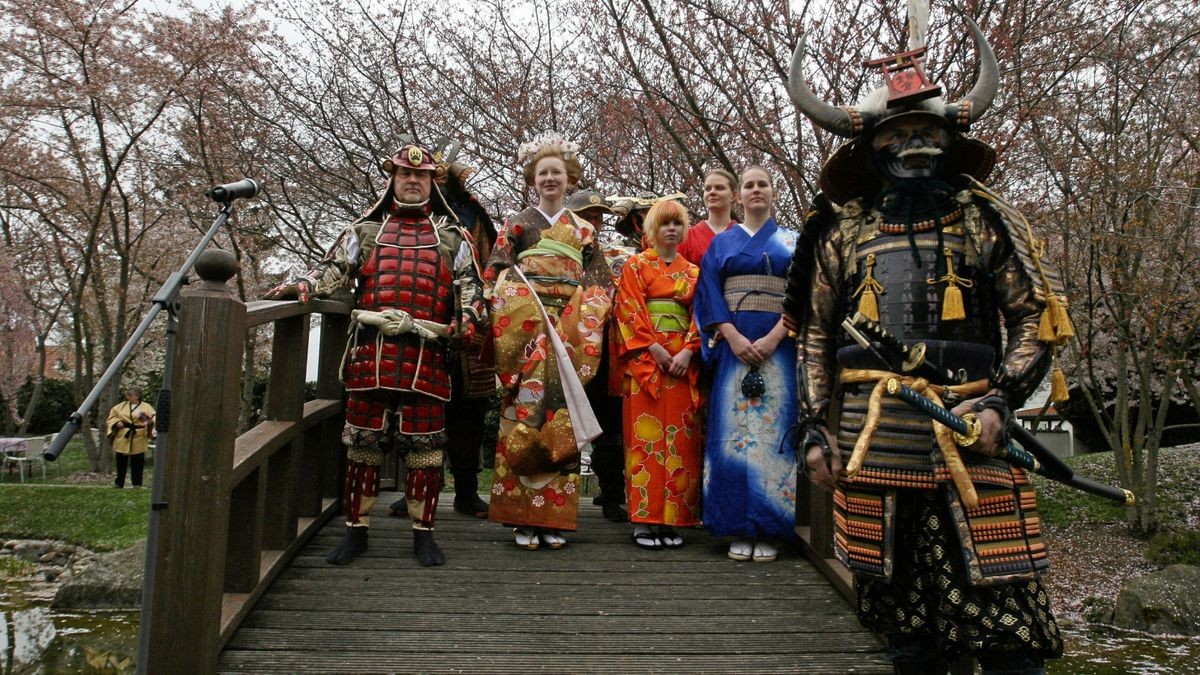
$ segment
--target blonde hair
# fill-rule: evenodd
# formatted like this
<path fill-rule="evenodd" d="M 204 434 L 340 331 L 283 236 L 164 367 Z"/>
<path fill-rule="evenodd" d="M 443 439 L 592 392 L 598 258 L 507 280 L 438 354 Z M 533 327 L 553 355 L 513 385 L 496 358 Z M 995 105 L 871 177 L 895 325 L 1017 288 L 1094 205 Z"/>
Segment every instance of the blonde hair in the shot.
<path fill-rule="evenodd" d="M 737 190 L 740 190 L 741 182 L 745 180 L 745 176 L 750 172 L 755 170 L 763 172 L 766 176 L 769 182 L 773 187 L 774 180 L 770 171 L 764 166 L 757 164 L 752 164 L 742 169 L 739 179 Z"/>
<path fill-rule="evenodd" d="M 566 158 L 561 151 L 549 147 L 541 149 L 535 154 L 534 158 L 525 164 L 522 169 L 522 173 L 527 186 L 532 187 L 538 163 L 543 159 L 551 157 L 557 157 L 563 161 L 569 182 L 573 185 L 577 185 L 581 179 L 582 169 L 581 165 L 576 158 Z"/>
<path fill-rule="evenodd" d="M 738 178 L 736 177 L 730 172 L 722 168 L 714 168 L 705 172 L 703 176 L 705 183 L 710 176 L 716 175 L 726 179 L 731 191 L 736 193 L 739 183 Z"/>
<path fill-rule="evenodd" d="M 655 246 L 657 242 L 657 234 L 659 226 L 663 223 L 677 220 L 683 224 L 681 235 L 685 234 L 690 225 L 689 215 L 685 207 L 679 202 L 673 199 L 665 199 L 657 202 L 652 206 L 646 216 L 643 226 L 644 237 L 650 246 Z"/>

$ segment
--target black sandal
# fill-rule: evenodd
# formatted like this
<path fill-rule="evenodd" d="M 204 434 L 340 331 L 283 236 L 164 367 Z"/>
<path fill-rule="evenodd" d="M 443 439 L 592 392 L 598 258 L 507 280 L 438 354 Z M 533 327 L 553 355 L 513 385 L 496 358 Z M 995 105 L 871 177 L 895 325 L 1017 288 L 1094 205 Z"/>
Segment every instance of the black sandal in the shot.
<path fill-rule="evenodd" d="M 684 540 L 671 526 L 661 526 L 658 530 L 658 535 L 664 548 L 671 549 L 677 549 L 684 546 Z"/>
<path fill-rule="evenodd" d="M 661 540 L 651 531 L 635 531 L 632 536 L 634 542 L 638 547 L 649 550 L 660 550 L 663 546 Z"/>

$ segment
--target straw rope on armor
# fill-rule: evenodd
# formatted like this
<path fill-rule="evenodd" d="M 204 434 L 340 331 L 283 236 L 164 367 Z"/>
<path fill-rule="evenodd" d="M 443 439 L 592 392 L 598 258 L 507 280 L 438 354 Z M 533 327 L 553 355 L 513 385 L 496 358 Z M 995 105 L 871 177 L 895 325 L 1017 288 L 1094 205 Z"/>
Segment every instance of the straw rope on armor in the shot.
<path fill-rule="evenodd" d="M 875 432 L 879 425 L 882 412 L 882 400 L 887 391 L 887 382 L 892 379 L 898 379 L 939 406 L 943 406 L 942 394 L 947 391 L 962 399 L 976 396 L 988 391 L 988 380 L 977 380 L 960 385 L 944 386 L 931 384 L 923 378 L 914 378 L 881 370 L 859 369 L 847 369 L 842 372 L 839 379 L 843 384 L 875 383 L 869 399 L 867 415 L 860 434 L 845 469 L 846 476 L 852 481 L 861 469 Z M 951 477 L 965 505 L 973 509 L 978 503 L 978 496 L 950 429 L 935 421 L 931 421 L 936 441 Z"/>

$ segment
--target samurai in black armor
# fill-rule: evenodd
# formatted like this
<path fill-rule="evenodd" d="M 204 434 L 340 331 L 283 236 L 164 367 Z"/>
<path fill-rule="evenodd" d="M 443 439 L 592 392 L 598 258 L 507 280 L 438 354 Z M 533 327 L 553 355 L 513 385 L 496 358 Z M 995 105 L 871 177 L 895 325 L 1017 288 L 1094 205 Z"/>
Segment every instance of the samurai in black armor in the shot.
<path fill-rule="evenodd" d="M 977 83 L 962 101 L 947 104 L 919 70 L 923 46 L 879 62 L 889 82 L 857 107 L 834 107 L 819 100 L 802 79 L 803 42 L 795 53 L 789 87 L 793 100 L 818 126 L 848 139 L 821 169 L 820 188 L 791 265 L 785 310 L 800 336 L 798 367 L 802 446 L 811 480 L 834 490 L 835 554 L 856 576 L 858 614 L 863 625 L 885 637 L 897 673 L 943 673 L 959 658 L 978 658 L 985 673 L 1042 673 L 1045 660 L 1062 655 L 1062 641 L 1038 574 L 1048 566 L 1033 489 L 1026 472 L 998 457 L 1009 415 L 1042 383 L 1054 359 L 1054 351 L 1071 333 L 1060 281 L 1041 259 L 1045 252 L 1018 211 L 981 183 L 994 165 L 992 147 L 962 135 L 990 104 L 998 87 L 998 64 L 981 30 L 970 24 L 982 60 Z M 975 412 L 984 429 L 969 448 L 936 438 L 932 420 L 887 394 L 883 384 L 894 377 L 960 414 Z M 927 359 L 949 375 L 943 382 L 910 377 L 887 355 L 854 341 L 841 324 L 849 317 L 874 323 L 906 346 L 924 345 Z"/>

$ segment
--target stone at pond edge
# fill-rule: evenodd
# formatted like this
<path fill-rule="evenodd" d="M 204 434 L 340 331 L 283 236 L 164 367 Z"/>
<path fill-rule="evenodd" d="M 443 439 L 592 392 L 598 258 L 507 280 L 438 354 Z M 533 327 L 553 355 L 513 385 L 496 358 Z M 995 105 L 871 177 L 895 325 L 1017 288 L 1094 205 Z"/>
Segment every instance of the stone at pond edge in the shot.
<path fill-rule="evenodd" d="M 1159 571 L 1126 582 L 1117 599 L 1113 624 L 1118 626 L 1162 634 L 1200 635 L 1200 567 L 1190 565 L 1176 564 Z"/>
<path fill-rule="evenodd" d="M 54 596 L 51 606 L 58 609 L 136 608 L 140 607 L 146 547 L 145 540 L 127 549 L 98 556 L 91 566 L 63 583 Z"/>

